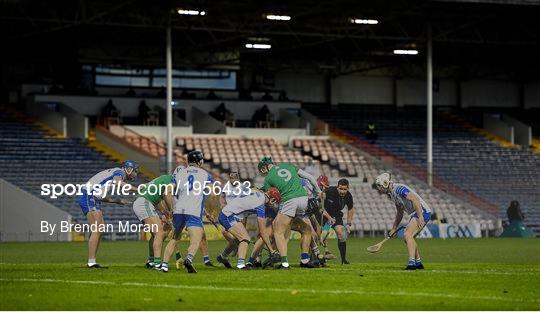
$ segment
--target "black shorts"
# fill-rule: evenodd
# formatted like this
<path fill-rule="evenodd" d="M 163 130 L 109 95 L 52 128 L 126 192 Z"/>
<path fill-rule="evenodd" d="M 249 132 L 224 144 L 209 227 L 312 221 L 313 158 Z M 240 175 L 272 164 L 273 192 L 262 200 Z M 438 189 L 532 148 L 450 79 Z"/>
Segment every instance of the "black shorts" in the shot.
<path fill-rule="evenodd" d="M 336 215 L 330 214 L 331 217 L 335 219 L 335 222 L 333 226 L 331 227 L 334 227 L 338 225 L 344 226 L 342 225 L 344 225 L 343 220 L 343 216 L 342 214 Z"/>
<path fill-rule="evenodd" d="M 265 215 L 267 219 L 272 219 L 273 221 L 277 215 L 277 211 L 270 207 L 266 207 L 265 210 Z"/>
<path fill-rule="evenodd" d="M 306 210 L 306 216 L 310 216 L 316 214 L 319 210 L 319 202 L 317 198 L 309 198 L 308 200 L 308 204 Z"/>
<path fill-rule="evenodd" d="M 343 222 L 343 218 L 336 218 L 336 222 L 331 226 L 334 228 L 339 225 L 344 226 Z"/>

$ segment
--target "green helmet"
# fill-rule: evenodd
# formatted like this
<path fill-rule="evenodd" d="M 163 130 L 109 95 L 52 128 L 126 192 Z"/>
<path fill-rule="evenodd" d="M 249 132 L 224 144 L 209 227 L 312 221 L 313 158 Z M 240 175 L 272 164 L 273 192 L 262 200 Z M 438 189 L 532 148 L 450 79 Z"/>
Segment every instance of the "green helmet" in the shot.
<path fill-rule="evenodd" d="M 269 156 L 264 156 L 260 161 L 258 164 L 258 170 L 261 171 L 261 169 L 267 165 L 272 164 L 274 163 L 271 157 Z"/>

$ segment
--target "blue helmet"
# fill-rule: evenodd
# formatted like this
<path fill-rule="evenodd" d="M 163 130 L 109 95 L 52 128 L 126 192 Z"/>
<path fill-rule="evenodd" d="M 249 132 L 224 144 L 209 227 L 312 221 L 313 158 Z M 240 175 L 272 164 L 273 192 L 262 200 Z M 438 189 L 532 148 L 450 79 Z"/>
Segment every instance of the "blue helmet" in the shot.
<path fill-rule="evenodd" d="M 136 162 L 132 160 L 127 160 L 123 162 L 122 167 L 125 168 L 131 168 L 135 171 L 138 171 L 139 169 L 139 164 Z"/>

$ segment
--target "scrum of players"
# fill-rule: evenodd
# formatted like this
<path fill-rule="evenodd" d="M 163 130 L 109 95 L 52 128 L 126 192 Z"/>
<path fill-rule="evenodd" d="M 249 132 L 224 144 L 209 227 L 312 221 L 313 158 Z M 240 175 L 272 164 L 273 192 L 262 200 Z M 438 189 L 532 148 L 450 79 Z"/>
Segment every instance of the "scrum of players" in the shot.
<path fill-rule="evenodd" d="M 301 253 L 299 268 L 327 267 L 327 260 L 337 258 L 328 250 L 327 239 L 331 229 L 335 232 L 342 266 L 350 263 L 346 260 L 346 241 L 351 229 L 354 213 L 352 197 L 347 179 L 338 180 L 337 186 L 330 186 L 329 179 L 323 175 L 316 177 L 290 163 L 275 163 L 270 156 L 263 157 L 258 164 L 258 171 L 264 178 L 264 184 L 259 188 L 250 188 L 241 182 L 238 172 L 230 172 L 228 184 L 236 190 L 220 193 L 220 204 L 222 208 L 216 221 L 205 209 L 205 192 L 197 192 L 197 186 L 213 184 L 213 176 L 202 167 L 204 159 L 202 152 L 193 150 L 187 154 L 187 166 L 178 166 L 172 174 L 162 175 L 145 184 L 142 190 L 153 188 L 160 192 L 140 192 L 132 204 L 134 212 L 138 219 L 152 230 L 149 246 L 149 257 L 145 267 L 163 272 L 169 272 L 169 263 L 174 255 L 176 269 L 184 268 L 190 273 L 196 273 L 194 258 L 198 251 L 202 252 L 205 266 L 214 266 L 209 256 L 208 245 L 203 225 L 203 215 L 218 229 L 227 241 L 227 245 L 215 260 L 227 268 L 234 268 L 228 258 L 235 253 L 237 257 L 236 269 L 241 270 L 272 267 L 289 271 L 288 246 L 292 231 L 299 232 Z M 400 184 L 394 187 L 389 175 L 385 173 L 378 177 L 375 183 L 379 191 L 387 194 L 395 202 L 397 210 L 395 227 L 388 234 L 395 237 L 397 228 L 405 210 L 412 216 L 404 233 L 409 253 L 408 269 L 423 268 L 414 239 L 429 219 L 430 210 L 426 203 L 408 187 Z M 128 183 L 138 175 L 139 165 L 133 161 L 127 161 L 119 168 L 106 169 L 89 179 L 90 184 L 100 183 L 107 188 L 111 180 L 120 185 L 127 185 L 128 189 L 140 190 Z M 129 203 L 124 199 L 94 196 L 89 189 L 79 199 L 79 203 L 89 223 L 104 224 L 101 202 L 109 202 L 123 205 Z M 88 268 L 101 268 L 95 259 L 102 233 L 91 232 L 88 242 Z M 255 214 L 257 226 L 257 235 L 253 243 L 246 227 L 247 218 Z M 179 244 L 185 228 L 190 243 L 184 258 L 180 252 Z M 262 259 L 263 250 L 267 250 L 268 258 Z M 254 246 L 249 254 L 249 244 Z"/>

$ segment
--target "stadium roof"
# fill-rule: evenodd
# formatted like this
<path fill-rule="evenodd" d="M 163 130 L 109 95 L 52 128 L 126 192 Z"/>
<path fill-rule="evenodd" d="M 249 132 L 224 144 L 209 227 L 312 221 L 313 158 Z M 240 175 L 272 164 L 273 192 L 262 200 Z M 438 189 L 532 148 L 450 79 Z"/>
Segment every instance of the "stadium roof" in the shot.
<path fill-rule="evenodd" d="M 494 0 L 415 1 L 405 0 L 373 0 L 367 1 L 345 0 L 252 1 L 248 0 L 213 1 L 147 1 L 139 0 L 117 1 L 99 0 L 57 1 L 2 0 L 0 18 L 3 37 L 8 39 L 7 57 L 32 59 L 60 53 L 80 62 L 95 63 L 122 63 L 140 66 L 163 63 L 165 36 L 164 28 L 170 20 L 173 31 L 174 62 L 177 66 L 196 67 L 226 66 L 233 67 L 327 71 L 337 75 L 374 70 L 385 70 L 394 75 L 414 75 L 425 62 L 426 29 L 429 23 L 432 27 L 434 46 L 434 62 L 441 75 L 464 77 L 486 77 L 511 76 L 525 79 L 534 78 L 540 68 L 538 58 L 540 54 L 540 1 Z M 272 45 L 270 50 L 245 49 L 245 43 L 261 42 Z M 394 49 L 417 49 L 420 53 L 415 56 L 400 56 L 393 53 Z M 350 19 L 377 19 L 377 25 L 353 24 Z M 269 14 L 291 16 L 291 21 L 268 20 L 264 17 Z M 204 11 L 204 15 L 180 15 L 175 12 L 179 9 Z"/>

